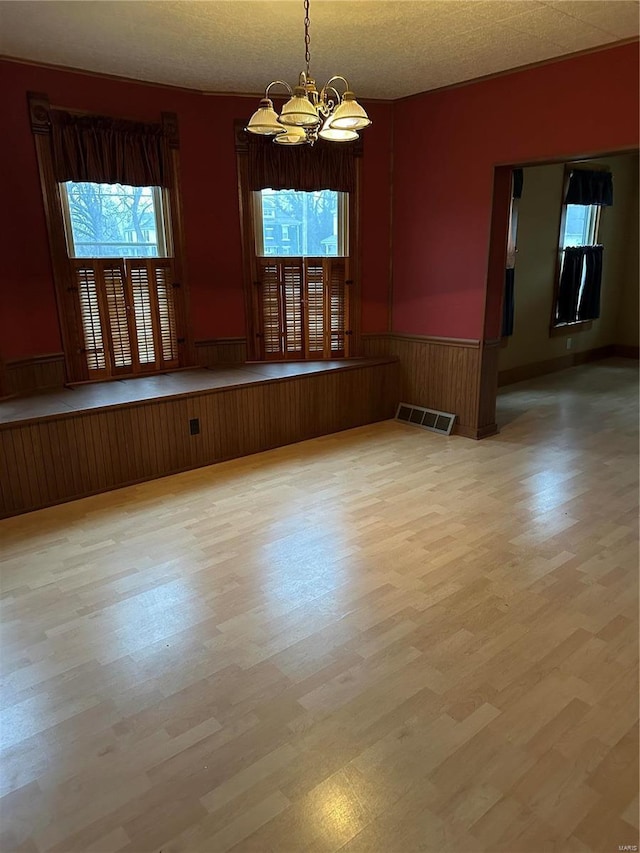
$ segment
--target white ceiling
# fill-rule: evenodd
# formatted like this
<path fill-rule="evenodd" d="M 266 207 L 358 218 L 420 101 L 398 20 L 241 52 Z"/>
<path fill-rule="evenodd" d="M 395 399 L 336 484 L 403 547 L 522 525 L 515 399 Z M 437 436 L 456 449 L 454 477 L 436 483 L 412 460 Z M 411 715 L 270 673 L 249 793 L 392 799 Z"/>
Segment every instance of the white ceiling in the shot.
<path fill-rule="evenodd" d="M 396 98 L 638 36 L 639 0 L 373 0 L 311 0 L 311 70 L 320 84 L 336 72 L 345 75 L 359 97 Z M 19 2 L 0 2 L 0 54 L 8 56 L 214 92 L 259 93 L 270 80 L 278 78 L 294 83 L 304 64 L 302 0 L 218 0 L 143 1 L 23 0 Z"/>

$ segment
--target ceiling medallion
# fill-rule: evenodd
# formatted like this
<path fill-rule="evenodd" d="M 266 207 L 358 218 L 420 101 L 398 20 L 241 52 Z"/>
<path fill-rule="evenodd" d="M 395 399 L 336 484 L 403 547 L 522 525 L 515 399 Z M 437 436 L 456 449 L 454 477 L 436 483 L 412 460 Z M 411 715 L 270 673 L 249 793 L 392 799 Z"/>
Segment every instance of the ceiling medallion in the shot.
<path fill-rule="evenodd" d="M 332 76 L 319 92 L 310 73 L 309 0 L 304 0 L 305 56 L 307 70 L 300 72 L 298 85 L 293 88 L 283 80 L 272 81 L 266 88 L 264 96 L 245 129 L 254 134 L 273 137 L 276 143 L 284 145 L 313 144 L 318 138 L 335 142 L 348 142 L 358 139 L 358 131 L 369 126 L 371 122 L 364 108 L 358 103 L 345 78 L 339 75 Z M 273 103 L 269 96 L 271 88 L 277 85 L 284 86 L 291 97 L 283 106 L 279 117 L 273 107 Z M 334 84 L 341 83 L 345 87 L 341 96 Z"/>

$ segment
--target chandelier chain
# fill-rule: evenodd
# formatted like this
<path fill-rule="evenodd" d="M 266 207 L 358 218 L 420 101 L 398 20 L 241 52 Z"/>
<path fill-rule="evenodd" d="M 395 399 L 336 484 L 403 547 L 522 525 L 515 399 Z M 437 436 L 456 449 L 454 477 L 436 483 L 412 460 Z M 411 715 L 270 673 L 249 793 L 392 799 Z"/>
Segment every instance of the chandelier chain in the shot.
<path fill-rule="evenodd" d="M 309 28 L 310 24 L 309 9 L 309 0 L 304 0 L 304 4 L 305 16 L 304 20 L 305 36 L 305 49 L 306 71 L 307 78 L 310 78 L 310 41 Z"/>

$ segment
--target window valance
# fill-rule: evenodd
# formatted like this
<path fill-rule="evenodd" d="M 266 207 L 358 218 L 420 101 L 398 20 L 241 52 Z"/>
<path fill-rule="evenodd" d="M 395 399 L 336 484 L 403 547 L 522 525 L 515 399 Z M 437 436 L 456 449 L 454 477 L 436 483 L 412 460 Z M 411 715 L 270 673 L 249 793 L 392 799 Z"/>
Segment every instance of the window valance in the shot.
<path fill-rule="evenodd" d="M 341 192 L 355 192 L 357 172 L 355 158 L 362 154 L 361 140 L 351 143 L 324 142 L 320 140 L 312 146 L 307 145 L 296 147 L 278 145 L 271 139 L 245 134 L 248 159 L 248 181 L 250 191 L 258 191 L 263 189 L 308 191 L 329 190 Z"/>
<path fill-rule="evenodd" d="M 613 189 L 612 174 L 607 171 L 576 169 L 571 171 L 565 204 L 609 206 L 613 206 Z"/>
<path fill-rule="evenodd" d="M 162 124 L 142 123 L 100 116 L 79 115 L 52 109 L 50 113 L 52 149 L 55 178 L 58 182 L 79 181 L 137 186 L 170 186 L 170 170 L 167 165 L 165 152 L 166 148 Z"/>

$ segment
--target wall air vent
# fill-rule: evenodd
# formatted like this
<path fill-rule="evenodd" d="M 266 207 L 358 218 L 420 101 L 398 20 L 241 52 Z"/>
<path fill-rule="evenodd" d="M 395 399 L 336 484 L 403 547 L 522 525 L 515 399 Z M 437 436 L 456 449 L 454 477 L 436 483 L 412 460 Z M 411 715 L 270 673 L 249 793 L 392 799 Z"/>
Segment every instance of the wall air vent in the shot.
<path fill-rule="evenodd" d="M 422 427 L 424 429 L 449 436 L 455 421 L 456 415 L 413 405 L 404 403 L 400 403 L 396 413 L 396 420 Z"/>

